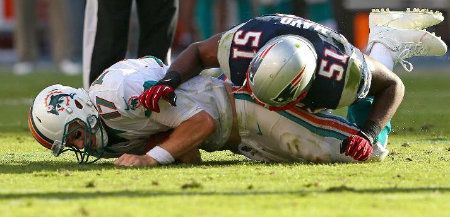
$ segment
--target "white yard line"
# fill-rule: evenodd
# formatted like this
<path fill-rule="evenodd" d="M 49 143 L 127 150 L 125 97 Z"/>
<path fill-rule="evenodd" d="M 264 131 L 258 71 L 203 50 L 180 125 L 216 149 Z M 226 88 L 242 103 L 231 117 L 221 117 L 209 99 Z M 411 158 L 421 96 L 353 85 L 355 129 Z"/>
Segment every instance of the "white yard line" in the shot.
<path fill-rule="evenodd" d="M 0 106 L 14 106 L 27 105 L 31 105 L 31 104 L 33 100 L 32 98 L 20 98 L 16 99 L 4 99 L 0 100 Z"/>

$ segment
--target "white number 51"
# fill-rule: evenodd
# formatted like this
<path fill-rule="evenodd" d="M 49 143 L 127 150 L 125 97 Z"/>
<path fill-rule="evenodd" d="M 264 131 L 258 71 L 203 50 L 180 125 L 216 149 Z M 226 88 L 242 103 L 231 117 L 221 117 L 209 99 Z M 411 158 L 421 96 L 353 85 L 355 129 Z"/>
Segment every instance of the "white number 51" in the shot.
<path fill-rule="evenodd" d="M 341 63 L 334 63 L 330 65 L 329 66 L 329 61 L 325 59 L 321 60 L 320 66 L 318 74 L 323 76 L 329 78 L 335 77 L 335 80 L 339 81 L 342 79 L 343 75 L 344 69 L 343 65 L 347 63 L 349 55 L 341 55 L 331 50 L 327 49 L 325 49 L 324 55 L 325 57 L 329 57 L 333 59 L 337 60 Z"/>

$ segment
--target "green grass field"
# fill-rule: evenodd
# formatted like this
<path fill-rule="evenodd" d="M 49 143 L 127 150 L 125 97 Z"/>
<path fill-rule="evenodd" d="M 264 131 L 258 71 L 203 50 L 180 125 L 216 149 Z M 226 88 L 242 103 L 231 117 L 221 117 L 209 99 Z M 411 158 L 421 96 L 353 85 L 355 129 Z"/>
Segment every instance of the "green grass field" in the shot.
<path fill-rule="evenodd" d="M 450 217 L 450 74 L 401 74 L 407 90 L 404 102 L 393 120 L 394 131 L 389 142 L 390 154 L 384 162 L 353 164 L 266 164 L 247 161 L 228 152 L 202 153 L 205 161 L 202 165 L 178 165 L 155 168 L 115 168 L 109 160 L 103 160 L 93 165 L 77 165 L 73 156 L 68 154 L 55 158 L 31 138 L 26 125 L 26 113 L 32 97 L 45 86 L 59 82 L 63 84 L 80 86 L 81 77 L 67 77 L 54 73 L 41 73 L 17 78 L 11 74 L 0 73 L 1 84 L 0 89 L 0 216 L 47 216 L 106 216 L 110 217 L 139 216 L 287 216 L 365 216 Z"/>

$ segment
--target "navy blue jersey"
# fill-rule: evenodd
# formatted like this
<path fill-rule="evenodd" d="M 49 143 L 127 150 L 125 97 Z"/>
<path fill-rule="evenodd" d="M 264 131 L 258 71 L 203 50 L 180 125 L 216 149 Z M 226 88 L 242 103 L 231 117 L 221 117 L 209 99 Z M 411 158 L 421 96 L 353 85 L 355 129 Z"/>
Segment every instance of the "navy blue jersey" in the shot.
<path fill-rule="evenodd" d="M 243 85 L 249 65 L 255 53 L 270 40 L 281 35 L 297 35 L 309 40 L 314 47 L 318 56 L 315 77 L 306 97 L 301 101 L 301 105 L 309 110 L 313 111 L 325 109 L 333 109 L 351 104 L 357 99 L 364 97 L 367 93 L 370 82 L 370 77 L 363 56 L 360 51 L 349 44 L 345 37 L 330 29 L 314 22 L 296 16 L 279 14 L 259 17 L 250 20 L 242 24 L 237 26 L 223 34 L 219 44 L 218 57 L 221 67 L 225 74 L 235 85 L 239 86 Z"/>

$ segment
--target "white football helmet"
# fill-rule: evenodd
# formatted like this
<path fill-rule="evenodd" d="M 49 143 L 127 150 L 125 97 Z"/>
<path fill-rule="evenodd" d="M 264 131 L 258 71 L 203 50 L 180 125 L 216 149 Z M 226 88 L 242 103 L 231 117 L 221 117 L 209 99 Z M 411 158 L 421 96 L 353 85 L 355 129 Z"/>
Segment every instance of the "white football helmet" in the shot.
<path fill-rule="evenodd" d="M 57 156 L 66 151 L 70 150 L 75 153 L 79 163 L 85 163 L 89 161 L 89 155 L 97 156 L 96 160 L 102 155 L 97 150 L 105 146 L 108 141 L 107 135 L 99 118 L 99 114 L 94 105 L 91 101 L 87 93 L 84 89 L 77 89 L 70 87 L 57 84 L 48 87 L 41 91 L 34 100 L 33 104 L 29 111 L 28 124 L 30 130 L 34 138 L 42 145 L 47 148 L 52 150 L 53 154 Z M 66 140 L 71 133 L 79 132 L 80 130 L 84 130 L 84 148 L 81 150 L 73 146 L 69 147 L 66 146 Z M 92 137 L 95 137 L 95 147 L 93 147 Z"/>
<path fill-rule="evenodd" d="M 256 54 L 249 66 L 247 74 L 247 80 L 255 98 L 273 110 L 281 109 L 295 104 L 301 100 L 306 94 L 313 80 L 317 64 L 317 54 L 311 42 L 302 37 L 294 35 L 283 35 L 274 38 L 267 42 Z"/>

